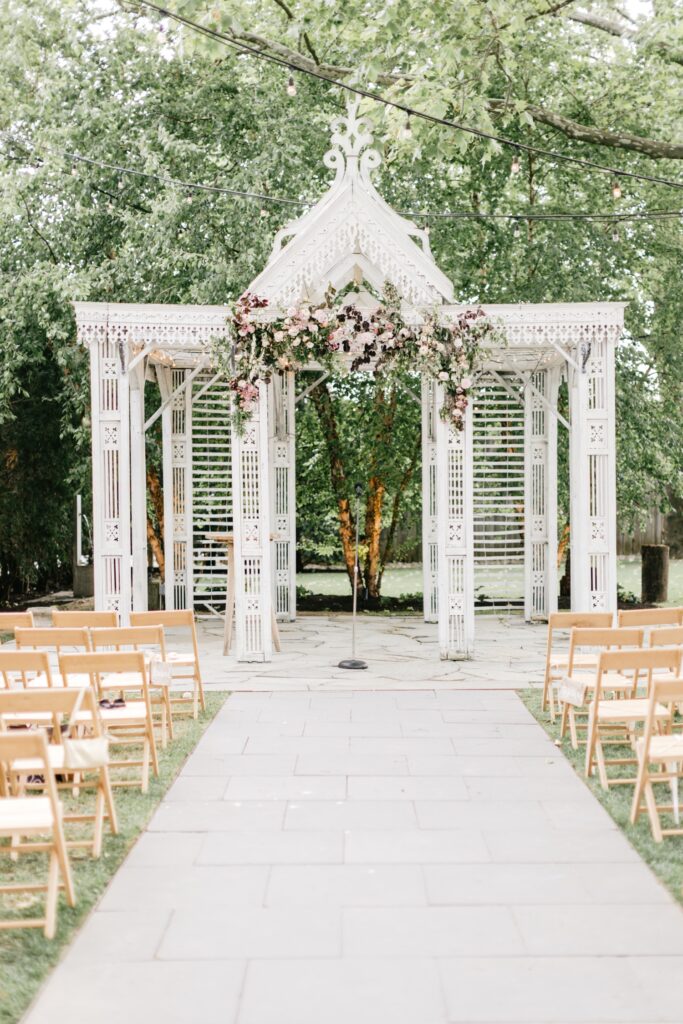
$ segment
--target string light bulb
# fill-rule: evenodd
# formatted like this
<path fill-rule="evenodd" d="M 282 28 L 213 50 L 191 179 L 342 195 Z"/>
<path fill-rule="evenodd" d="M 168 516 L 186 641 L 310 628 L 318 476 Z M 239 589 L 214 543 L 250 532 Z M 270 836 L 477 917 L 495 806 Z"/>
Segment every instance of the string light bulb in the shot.
<path fill-rule="evenodd" d="M 521 165 L 519 153 L 518 151 L 515 151 L 512 161 L 510 169 L 510 173 L 514 175 L 519 173 L 521 169 Z"/>
<path fill-rule="evenodd" d="M 619 230 L 617 226 L 616 225 L 613 229 L 612 234 L 612 241 L 616 243 L 620 242 L 620 237 Z"/>
<path fill-rule="evenodd" d="M 287 83 L 286 90 L 288 96 L 293 97 L 297 95 L 297 89 L 296 84 L 294 78 L 290 75 Z"/>
<path fill-rule="evenodd" d="M 412 136 L 412 129 L 410 119 L 410 115 L 408 115 L 405 123 L 400 132 L 400 137 L 405 140 L 409 140 Z"/>
<path fill-rule="evenodd" d="M 513 232 L 513 237 L 518 238 L 521 236 L 521 227 L 518 221 L 515 221 Z"/>
<path fill-rule="evenodd" d="M 260 215 L 263 219 L 265 217 L 269 214 L 268 213 L 267 209 L 262 207 L 260 210 Z"/>
<path fill-rule="evenodd" d="M 620 199 L 622 195 L 622 191 L 621 186 L 618 180 L 615 180 L 612 185 L 612 195 L 615 200 Z"/>

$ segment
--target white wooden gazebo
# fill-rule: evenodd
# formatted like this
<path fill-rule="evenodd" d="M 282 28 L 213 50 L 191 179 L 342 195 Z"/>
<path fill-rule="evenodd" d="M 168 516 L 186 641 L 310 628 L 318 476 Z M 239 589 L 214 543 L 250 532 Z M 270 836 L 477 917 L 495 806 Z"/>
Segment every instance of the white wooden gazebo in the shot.
<path fill-rule="evenodd" d="M 242 436 L 231 428 L 227 383 L 211 365 L 211 340 L 227 334 L 227 307 L 76 302 L 78 337 L 89 348 L 91 367 L 95 607 L 119 610 L 125 622 L 128 611 L 147 607 L 147 572 L 145 433 L 158 418 L 162 417 L 166 606 L 218 611 L 223 607 L 225 591 L 224 551 L 209 536 L 215 532 L 234 532 L 237 657 L 246 661 L 271 660 L 271 608 L 281 620 L 295 618 L 295 374 L 282 372 L 261 388 L 260 400 Z M 576 610 L 613 609 L 616 604 L 616 548 L 614 350 L 622 329 L 623 303 L 593 303 L 484 306 L 503 326 L 507 344 L 488 350 L 463 430 L 455 429 L 438 416 L 441 386 L 433 380 L 421 380 L 423 467 L 423 544 L 425 620 L 438 622 L 441 658 L 470 657 L 474 650 L 475 564 L 503 568 L 513 558 L 524 564 L 524 610 L 527 620 L 547 618 L 557 604 L 557 428 L 569 429 L 572 605 Z M 332 146 L 324 158 L 336 179 L 315 207 L 277 233 L 269 262 L 249 290 L 268 299 L 272 313 L 302 300 L 321 301 L 330 284 L 339 291 L 356 280 L 380 291 L 387 279 L 399 290 L 406 319 L 416 321 L 436 307 L 444 319 L 464 308 L 454 305 L 452 285 L 434 262 L 426 232 L 388 207 L 370 180 L 381 159 L 355 106 L 333 123 Z M 157 385 L 161 402 L 152 416 L 145 417 L 145 382 Z M 557 411 L 558 387 L 564 376 L 569 386 L 569 423 Z M 361 305 L 374 301 L 365 289 L 354 300 Z"/>

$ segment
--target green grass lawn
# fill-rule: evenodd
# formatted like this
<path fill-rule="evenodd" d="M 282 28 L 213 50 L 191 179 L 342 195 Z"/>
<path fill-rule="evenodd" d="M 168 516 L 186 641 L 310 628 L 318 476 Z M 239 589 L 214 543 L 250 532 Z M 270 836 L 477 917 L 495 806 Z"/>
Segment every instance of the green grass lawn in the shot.
<path fill-rule="evenodd" d="M 475 570 L 475 585 L 480 593 L 494 595 L 499 598 L 521 599 L 523 595 L 523 567 L 511 566 L 502 574 L 480 569 Z M 422 565 L 401 567 L 388 566 L 383 578 L 382 592 L 385 597 L 398 597 L 404 594 L 423 594 Z M 342 571 L 322 571 L 318 572 L 306 572 L 297 574 L 297 585 L 305 588 L 315 594 L 345 596 L 351 593 L 346 573 Z M 638 556 L 618 559 L 618 581 L 623 589 L 640 597 L 640 580 L 641 562 Z M 683 559 L 670 561 L 669 590 L 668 605 L 683 605 Z"/>
<path fill-rule="evenodd" d="M 100 897 L 115 872 L 141 832 L 203 732 L 227 698 L 228 693 L 206 693 L 207 710 L 196 720 L 182 716 L 173 721 L 177 738 L 164 751 L 159 747 L 159 778 L 151 777 L 148 794 L 142 794 L 138 789 L 116 788 L 114 792 L 120 833 L 114 837 L 105 830 L 102 856 L 95 861 L 85 850 L 70 851 L 77 901 L 75 908 L 69 908 L 60 894 L 57 935 L 53 940 L 45 939 L 41 929 L 0 931 L 0 1024 L 17 1024 L 47 974 L 59 958 L 64 946 L 69 943 L 88 912 Z M 15 864 L 4 853 L 0 860 L 0 879 L 5 884 L 21 881 L 45 882 L 47 874 L 47 857 L 39 854 L 22 856 Z M 1 897 L 0 915 L 4 918 L 10 916 L 43 917 L 44 894 L 22 894 L 20 903 L 14 896 L 12 907 L 8 905 L 8 897 Z M 98 1016 L 94 1008 L 93 1024 Z"/>
<path fill-rule="evenodd" d="M 624 833 L 632 845 L 661 881 L 678 901 L 683 903 L 683 837 L 667 837 L 660 845 L 653 841 L 647 815 L 642 813 L 635 827 L 629 823 L 630 808 L 633 795 L 633 787 L 629 785 L 613 787 L 607 791 L 603 790 L 596 777 L 586 779 L 584 773 L 585 745 L 580 745 L 578 751 L 573 751 L 568 736 L 562 743 L 561 749 L 567 759 Z M 520 696 L 527 707 L 553 740 L 559 740 L 559 724 L 553 724 L 548 713 L 541 710 L 542 693 L 540 689 L 533 688 L 521 691 Z M 629 756 L 629 748 L 613 747 L 606 756 Z M 632 777 L 635 773 L 635 764 L 623 767 L 621 774 Z M 614 768 L 608 768 L 608 775 L 618 774 Z"/>

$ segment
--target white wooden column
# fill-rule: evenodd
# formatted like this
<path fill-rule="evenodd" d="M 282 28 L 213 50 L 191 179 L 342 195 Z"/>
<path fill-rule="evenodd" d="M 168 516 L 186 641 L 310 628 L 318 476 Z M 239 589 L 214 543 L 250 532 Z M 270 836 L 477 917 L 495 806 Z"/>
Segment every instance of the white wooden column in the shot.
<path fill-rule="evenodd" d="M 274 538 L 272 552 L 272 575 L 273 605 L 278 620 L 294 621 L 296 616 L 296 529 L 295 458 L 295 381 L 293 372 L 275 373 L 268 390 L 270 516 Z"/>
<path fill-rule="evenodd" d="M 616 448 L 614 406 L 614 354 L 612 342 L 606 333 L 590 333 L 576 346 L 574 359 L 577 365 L 570 367 L 571 434 L 570 439 L 570 481 L 571 579 L 572 609 L 577 611 L 616 610 Z"/>
<path fill-rule="evenodd" d="M 271 619 L 272 597 L 271 591 L 270 512 L 268 458 L 268 404 L 267 385 L 259 384 L 259 402 L 246 424 L 242 434 L 233 429 L 232 452 L 236 603 L 235 607 L 237 659 L 241 661 L 270 661 L 272 654 Z"/>
<path fill-rule="evenodd" d="M 157 367 L 162 402 L 168 402 L 161 414 L 164 497 L 164 549 L 165 563 L 164 586 L 166 610 L 193 607 L 192 584 L 192 455 L 191 430 L 192 402 L 190 371 L 182 368 L 174 369 Z M 168 400 L 177 390 L 178 394 L 169 403 Z"/>
<path fill-rule="evenodd" d="M 129 384 L 127 370 L 127 348 L 124 341 L 115 337 L 107 326 L 101 337 L 90 346 L 91 376 L 94 569 L 96 610 L 116 610 L 125 624 L 131 607 L 131 543 L 129 433 Z"/>
<path fill-rule="evenodd" d="M 132 606 L 134 611 L 146 611 L 148 602 L 147 543 L 146 449 L 145 442 L 145 364 L 143 359 L 130 373 L 130 448 L 131 504 L 132 568 Z"/>
<path fill-rule="evenodd" d="M 440 655 L 443 660 L 472 657 L 474 645 L 474 580 L 472 406 L 466 412 L 464 430 L 459 430 L 444 421 L 438 413 L 435 417 L 437 490 L 438 580 L 438 627 Z M 436 406 L 440 410 L 443 400 L 443 386 L 436 385 Z"/>
<path fill-rule="evenodd" d="M 423 573 L 423 613 L 425 622 L 438 622 L 438 541 L 437 518 L 437 479 L 435 423 L 436 419 L 436 388 L 434 380 L 423 375 L 421 383 L 422 476 L 422 551 Z"/>
<path fill-rule="evenodd" d="M 543 369 L 530 374 L 524 391 L 525 409 L 525 598 L 525 617 L 526 621 L 545 620 L 557 604 L 556 538 L 557 534 L 557 424 L 556 415 L 558 377 L 556 369 Z"/>

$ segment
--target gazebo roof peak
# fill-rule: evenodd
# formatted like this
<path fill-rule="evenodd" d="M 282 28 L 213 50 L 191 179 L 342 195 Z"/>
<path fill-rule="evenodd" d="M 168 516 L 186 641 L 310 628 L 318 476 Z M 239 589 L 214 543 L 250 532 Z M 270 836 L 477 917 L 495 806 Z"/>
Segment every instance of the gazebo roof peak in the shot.
<path fill-rule="evenodd" d="M 452 284 L 434 262 L 426 231 L 392 209 L 378 193 L 371 180 L 372 174 L 381 164 L 381 155 L 372 145 L 373 139 L 368 119 L 358 115 L 358 105 L 356 101 L 349 104 L 346 114 L 332 120 L 331 147 L 324 156 L 325 166 L 335 171 L 335 177 L 329 189 L 311 209 L 277 233 L 268 264 L 251 284 L 250 290 L 269 299 L 271 304 L 285 306 L 306 297 L 321 300 L 330 284 L 338 290 L 361 277 L 379 291 L 387 280 L 393 282 L 406 304 L 422 306 L 454 301 Z"/>

